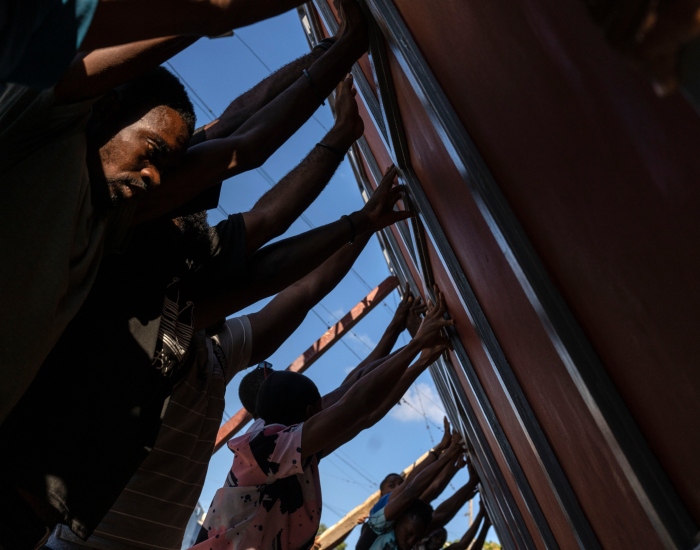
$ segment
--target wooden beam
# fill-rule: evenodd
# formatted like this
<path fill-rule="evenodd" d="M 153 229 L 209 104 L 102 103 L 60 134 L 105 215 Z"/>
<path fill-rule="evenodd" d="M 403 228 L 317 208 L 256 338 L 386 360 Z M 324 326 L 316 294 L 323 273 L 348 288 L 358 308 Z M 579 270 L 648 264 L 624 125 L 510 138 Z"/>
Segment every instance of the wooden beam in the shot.
<path fill-rule="evenodd" d="M 336 343 L 398 286 L 399 281 L 396 277 L 390 276 L 381 283 L 334 325 L 327 330 L 320 338 L 301 355 L 291 363 L 286 370 L 302 373 L 319 359 Z M 218 451 L 222 446 L 245 426 L 252 418 L 248 412 L 242 408 L 220 427 L 217 436 L 214 452 Z"/>
<path fill-rule="evenodd" d="M 345 515 L 340 521 L 329 528 L 325 531 L 317 538 L 315 548 L 318 550 L 331 550 L 336 547 L 357 524 L 360 518 L 369 515 L 369 512 L 380 498 L 380 492 L 376 491 L 370 495 L 368 499 Z M 402 471 L 404 478 L 419 464 L 427 457 L 429 453 L 425 453 L 415 462 Z"/>

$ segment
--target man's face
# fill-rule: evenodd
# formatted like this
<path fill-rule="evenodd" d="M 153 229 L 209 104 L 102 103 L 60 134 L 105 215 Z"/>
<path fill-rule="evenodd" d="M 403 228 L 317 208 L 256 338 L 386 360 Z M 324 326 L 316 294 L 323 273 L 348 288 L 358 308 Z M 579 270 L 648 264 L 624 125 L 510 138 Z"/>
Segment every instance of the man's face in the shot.
<path fill-rule="evenodd" d="M 400 475 L 394 475 L 389 477 L 385 484 L 383 486 L 381 492 L 382 496 L 391 492 L 402 484 L 404 480 Z"/>
<path fill-rule="evenodd" d="M 178 165 L 184 156 L 189 139 L 189 134 L 186 124 L 175 110 L 165 106 L 161 106 L 151 110 L 138 120 L 121 129 L 99 149 L 99 157 L 103 173 L 113 202 L 133 199 L 160 185 L 163 172 Z"/>
<path fill-rule="evenodd" d="M 422 540 L 428 527 L 420 520 L 414 517 L 408 516 L 403 516 L 395 523 L 394 532 L 397 544 L 400 550 L 410 550 Z"/>

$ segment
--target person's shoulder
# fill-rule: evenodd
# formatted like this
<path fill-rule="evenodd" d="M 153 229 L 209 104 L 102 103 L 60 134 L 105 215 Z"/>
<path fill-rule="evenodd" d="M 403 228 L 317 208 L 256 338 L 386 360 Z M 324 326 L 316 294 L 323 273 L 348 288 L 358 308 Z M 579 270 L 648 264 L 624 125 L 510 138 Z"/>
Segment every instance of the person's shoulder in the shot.
<path fill-rule="evenodd" d="M 375 505 L 371 508 L 370 513 L 371 514 L 376 512 L 382 509 L 387 505 L 390 495 L 390 493 L 380 497 L 380 498 Z"/>

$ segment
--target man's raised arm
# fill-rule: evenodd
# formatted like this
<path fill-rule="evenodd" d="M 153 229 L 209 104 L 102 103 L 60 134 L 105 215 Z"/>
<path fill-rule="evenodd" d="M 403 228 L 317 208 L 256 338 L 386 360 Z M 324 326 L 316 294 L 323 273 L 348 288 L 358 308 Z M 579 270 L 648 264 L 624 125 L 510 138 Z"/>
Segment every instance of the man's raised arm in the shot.
<path fill-rule="evenodd" d="M 198 305 L 198 315 L 195 321 L 195 329 L 204 328 L 265 297 L 275 294 L 311 272 L 349 241 L 375 231 L 411 216 L 409 212 L 392 210 L 404 191 L 402 186 L 392 186 L 397 171 L 392 167 L 372 196 L 362 209 L 334 222 L 264 247 L 249 258 L 244 274 L 224 283 L 224 288 L 206 288 L 196 289 L 193 299 Z M 225 272 L 221 278 L 225 280 Z"/>
<path fill-rule="evenodd" d="M 226 33 L 233 29 L 249 25 L 280 14 L 303 4 L 305 0 L 106 0 L 100 0 L 95 11 L 90 27 L 80 47 L 85 51 L 154 38 L 177 35 L 216 36 Z"/>
<path fill-rule="evenodd" d="M 185 156 L 182 165 L 168 173 L 163 174 L 162 183 L 149 191 L 148 195 L 141 199 L 133 223 L 140 223 L 174 210 L 213 185 L 236 174 L 261 166 L 313 113 L 349 71 L 352 65 L 367 48 L 366 22 L 355 0 L 341 0 L 343 20 L 347 22 L 337 40 L 330 49 L 301 74 L 293 84 L 250 118 L 229 137 L 210 140 L 190 148 Z"/>
<path fill-rule="evenodd" d="M 419 499 L 421 495 L 437 476 L 450 462 L 454 462 L 462 451 L 462 442 L 459 434 L 453 434 L 450 446 L 447 450 L 442 453 L 438 460 L 426 468 L 417 476 L 409 482 L 405 482 L 391 493 L 384 511 L 384 515 L 387 521 L 396 521 L 410 507 L 413 502 Z"/>
<path fill-rule="evenodd" d="M 336 101 L 336 122 L 333 127 L 320 143 L 308 154 L 306 158 L 276 185 L 262 196 L 250 211 L 243 213 L 246 230 L 246 254 L 249 256 L 272 239 L 284 233 L 318 196 L 328 183 L 337 169 L 347 149 L 362 135 L 364 127 L 358 111 L 351 77 L 347 77 L 341 84 Z"/>
<path fill-rule="evenodd" d="M 354 427 L 360 425 L 367 427 L 367 419 L 379 408 L 383 406 L 386 398 L 386 388 L 394 387 L 405 373 L 408 366 L 418 352 L 434 345 L 439 338 L 440 330 L 452 322 L 443 318 L 445 304 L 441 303 L 428 313 L 417 335 L 403 348 L 380 366 L 354 384 L 336 404 L 311 417 L 305 424 L 302 434 L 302 456 L 306 457 L 321 452 L 328 454 L 334 449 L 353 438 L 358 432 Z M 372 418 L 379 421 L 380 416 Z"/>
<path fill-rule="evenodd" d="M 438 528 L 443 527 L 452 520 L 465 503 L 473 498 L 476 493 L 476 487 L 479 481 L 478 477 L 471 463 L 470 462 L 469 467 L 470 478 L 468 482 L 457 490 L 454 494 L 440 504 L 435 510 L 429 531 L 432 531 Z"/>
<path fill-rule="evenodd" d="M 445 550 L 467 550 L 477 533 L 482 520 L 485 516 L 483 505 L 479 510 L 479 511 L 472 524 L 459 541 L 448 546 Z M 475 545 L 474 549 L 481 549 L 481 547 Z M 483 540 L 482 545 L 483 547 Z"/>
<path fill-rule="evenodd" d="M 462 455 L 458 460 L 448 465 L 435 479 L 419 498 L 428 504 L 438 497 L 444 490 L 459 470 L 466 465 L 466 458 Z"/>
<path fill-rule="evenodd" d="M 312 308 L 332 290 L 344 277 L 368 242 L 371 235 L 367 234 L 351 244 L 347 244 L 311 273 L 282 291 L 267 305 L 258 312 L 248 315 L 253 335 L 250 365 L 258 363 L 273 354 L 279 347 L 299 326 Z"/>

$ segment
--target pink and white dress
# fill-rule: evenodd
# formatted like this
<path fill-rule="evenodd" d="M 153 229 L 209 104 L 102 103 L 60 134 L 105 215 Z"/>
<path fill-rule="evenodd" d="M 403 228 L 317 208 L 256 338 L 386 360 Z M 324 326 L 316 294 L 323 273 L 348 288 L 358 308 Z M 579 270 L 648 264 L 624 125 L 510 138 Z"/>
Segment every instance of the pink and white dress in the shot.
<path fill-rule="evenodd" d="M 194 546 L 191 550 L 304 550 L 310 548 L 314 541 L 319 525 L 322 506 L 317 456 L 312 456 L 302 463 L 300 446 L 303 423 L 287 427 L 277 424 L 268 425 L 227 442 L 235 457 L 224 487 L 217 491 L 203 525 L 208 532 L 208 539 Z"/>

